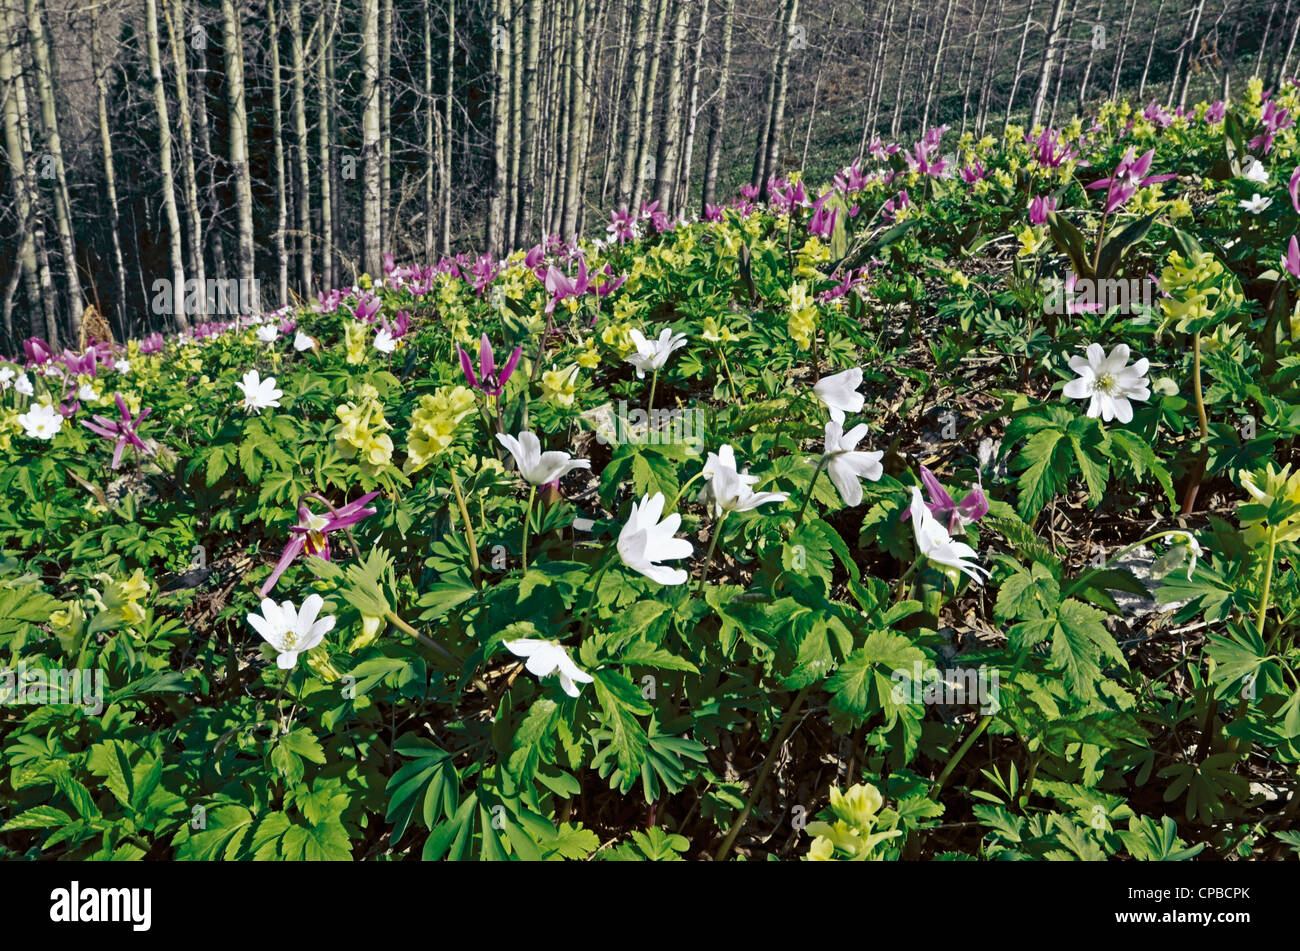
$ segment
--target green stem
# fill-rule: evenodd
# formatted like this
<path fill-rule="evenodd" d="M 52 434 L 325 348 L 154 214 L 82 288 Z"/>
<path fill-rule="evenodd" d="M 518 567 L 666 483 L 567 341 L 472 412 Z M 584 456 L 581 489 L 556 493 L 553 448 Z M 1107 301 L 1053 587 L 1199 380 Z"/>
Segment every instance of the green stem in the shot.
<path fill-rule="evenodd" d="M 724 511 L 714 527 L 702 572 L 696 591 L 696 596 L 702 593 L 713 558 L 716 545 L 726 519 L 728 512 Z"/>
<path fill-rule="evenodd" d="M 811 480 L 803 502 L 796 518 L 795 529 L 801 524 L 805 511 L 812 496 L 818 478 L 826 463 L 827 459 L 824 455 L 819 461 L 817 467 Z"/>
<path fill-rule="evenodd" d="M 1257 634 L 1260 640 L 1263 640 L 1266 623 L 1266 618 L 1270 603 L 1276 544 L 1276 534 L 1278 529 L 1274 526 L 1270 526 L 1268 536 L 1268 545 L 1263 586 L 1257 612 Z M 1270 644 L 1269 653 L 1272 653 L 1273 645 Z M 1281 635 L 1280 627 L 1277 636 Z"/>
<path fill-rule="evenodd" d="M 475 584 L 479 584 L 480 576 L 480 562 L 474 532 L 457 474 L 453 470 L 451 474 L 453 490 L 464 525 L 466 540 L 470 552 L 472 568 Z"/>
<path fill-rule="evenodd" d="M 779 754 L 794 726 L 797 715 L 813 686 L 808 684 L 797 695 L 781 721 L 778 731 L 765 758 L 741 813 L 733 821 L 724 840 L 715 854 L 716 862 L 725 860 L 753 809 Z"/>
<path fill-rule="evenodd" d="M 536 493 L 536 486 L 530 484 L 530 491 L 523 523 L 521 549 L 522 568 L 527 571 L 527 549 L 529 534 L 529 525 L 531 517 L 531 513 Z"/>
<path fill-rule="evenodd" d="M 452 669 L 459 670 L 461 663 L 452 652 L 441 644 L 421 633 L 390 609 L 385 615 L 386 620 L 415 639 L 420 643 L 433 650 L 441 657 L 452 663 Z"/>
<path fill-rule="evenodd" d="M 647 420 L 652 419 L 652 415 L 657 381 L 658 372 L 657 370 L 652 373 L 652 381 L 647 408 Z M 647 426 L 651 425 L 648 421 Z"/>
<path fill-rule="evenodd" d="M 1208 449 L 1205 442 L 1208 438 L 1208 421 L 1204 403 L 1201 375 L 1201 339 L 1199 329 L 1193 335 L 1193 385 L 1202 445 L 1199 453 L 1197 466 L 1185 491 L 1180 514 L 1188 514 L 1194 508 L 1206 465 Z"/>

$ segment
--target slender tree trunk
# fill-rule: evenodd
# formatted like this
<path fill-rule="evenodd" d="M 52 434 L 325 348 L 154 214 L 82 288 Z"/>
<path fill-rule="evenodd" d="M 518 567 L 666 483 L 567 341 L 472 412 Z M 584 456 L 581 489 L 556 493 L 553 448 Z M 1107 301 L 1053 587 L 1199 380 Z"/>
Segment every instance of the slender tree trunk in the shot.
<path fill-rule="evenodd" d="M 626 40 L 628 27 L 627 20 L 629 0 L 615 0 L 619 6 L 619 23 L 616 35 L 618 39 L 613 75 L 614 89 L 609 99 L 610 117 L 606 124 L 603 154 L 603 167 L 600 197 L 601 207 L 606 204 L 616 159 L 615 146 L 620 140 L 620 134 L 627 64 L 630 54 Z"/>
<path fill-rule="evenodd" d="M 989 48 L 988 56 L 985 62 L 980 93 L 978 116 L 976 124 L 977 136 L 981 137 L 985 134 L 991 104 L 994 73 L 1001 37 L 1005 0 L 998 0 L 998 6 L 995 16 L 995 25 Z"/>
<path fill-rule="evenodd" d="M 53 62 L 37 0 L 26 0 L 27 21 L 44 139 L 44 146 L 53 164 L 55 175 L 55 219 L 61 251 L 64 258 L 66 290 L 68 295 L 70 336 L 74 342 L 80 338 L 83 297 L 77 265 L 66 170 L 57 116 Z"/>
<path fill-rule="evenodd" d="M 518 199 L 522 157 L 522 112 L 525 31 L 526 21 L 512 9 L 509 22 L 511 34 L 509 125 L 507 137 L 508 159 L 506 190 L 503 198 L 506 219 L 504 243 L 511 246 L 518 228 L 519 203 Z"/>
<path fill-rule="evenodd" d="M 1012 86 L 1009 93 L 1004 118 L 1004 130 L 1010 123 L 1014 103 L 1023 75 L 1023 70 L 1028 36 L 1032 22 L 1032 16 L 1035 0 L 1029 0 L 1026 16 L 1013 75 Z"/>
<path fill-rule="evenodd" d="M 663 45 L 668 6 L 668 0 L 658 0 L 653 33 L 654 46 L 650 56 L 645 86 L 641 103 L 640 134 L 637 145 L 636 174 L 633 186 L 632 207 L 639 208 L 642 203 L 646 182 L 652 175 L 651 141 L 654 133 L 654 111 L 660 69 L 663 56 Z"/>
<path fill-rule="evenodd" d="M 207 86 L 207 32 L 195 14 L 188 29 L 192 44 L 199 53 L 195 69 L 194 110 L 196 119 L 199 147 L 204 157 L 206 176 L 204 203 L 208 216 L 206 241 L 209 246 L 215 273 L 223 280 L 228 276 L 222 233 L 217 218 L 219 212 L 216 196 L 216 157 L 212 151 L 208 117 Z"/>
<path fill-rule="evenodd" d="M 1120 35 L 1120 47 L 1117 53 L 1110 86 L 1110 98 L 1115 100 L 1118 96 L 1119 85 L 1128 46 L 1134 14 L 1138 7 L 1137 3 L 1131 3 Z"/>
<path fill-rule="evenodd" d="M 1064 11 L 1064 0 L 1054 0 L 1047 30 L 1046 44 L 1036 92 L 1029 123 L 1030 129 L 1038 127 L 1047 105 L 1047 96 L 1061 45 L 1061 28 Z"/>
<path fill-rule="evenodd" d="M 1083 74 L 1080 83 L 1076 104 L 1078 114 L 1083 112 L 1090 75 L 1092 71 L 1096 55 L 1096 48 L 1090 37 L 1088 43 L 1088 53 Z M 1094 19 L 1094 23 L 1101 24 L 1103 15 L 1105 0 L 1098 0 L 1097 9 Z"/>
<path fill-rule="evenodd" d="M 184 37 L 184 0 L 171 0 L 171 7 L 163 9 L 176 79 L 177 107 L 180 119 L 183 194 L 187 221 L 189 226 L 188 267 L 190 275 L 200 289 L 207 285 L 203 249 L 203 233 L 201 209 L 198 193 L 195 165 L 193 126 L 190 104 L 187 55 Z M 201 292 L 196 299 L 199 303 L 197 314 L 206 314 L 206 297 Z"/>
<path fill-rule="evenodd" d="M 1273 85 L 1280 79 L 1291 75 L 1291 59 L 1297 45 L 1297 40 L 1300 36 L 1300 14 L 1292 20 L 1292 28 L 1286 51 L 1281 60 L 1281 66 Z M 1288 0 L 1288 13 L 1290 10 L 1290 4 Z M 1283 22 L 1287 22 L 1285 16 Z"/>
<path fill-rule="evenodd" d="M 1191 62 L 1195 52 L 1195 45 L 1202 15 L 1204 8 L 1205 0 L 1197 0 L 1191 16 L 1190 24 L 1184 44 L 1183 54 L 1180 54 L 1180 64 L 1184 65 L 1180 81 L 1178 69 L 1175 73 L 1175 82 L 1171 84 L 1171 103 L 1185 109 L 1191 76 Z M 1176 97 L 1173 91 L 1176 84 L 1177 90 Z"/>
<path fill-rule="evenodd" d="M 1259 43 L 1257 54 L 1252 72 L 1252 78 L 1258 78 L 1261 68 L 1265 51 L 1268 47 L 1268 43 L 1277 10 L 1279 0 L 1272 0 L 1265 28 Z"/>
<path fill-rule="evenodd" d="M 295 132 L 297 147 L 299 190 L 298 213 L 299 245 L 301 255 L 300 276 L 302 292 L 309 295 L 313 284 L 313 246 L 311 220 L 311 183 L 306 102 L 306 67 L 301 12 L 301 0 L 288 0 L 288 13 L 292 44 L 292 90 Z"/>
<path fill-rule="evenodd" d="M 540 90 L 538 84 L 538 67 L 540 52 L 543 8 L 541 0 L 528 0 L 527 35 L 523 80 L 524 92 L 524 107 L 522 120 L 520 153 L 521 159 L 518 205 L 519 211 L 514 239 L 516 245 L 525 245 L 530 241 L 532 232 L 536 183 L 536 138 L 540 99 Z"/>
<path fill-rule="evenodd" d="M 511 41 L 508 23 L 509 13 L 509 0 L 495 0 L 495 11 L 492 23 L 493 89 L 491 108 L 492 124 L 492 171 L 485 239 L 487 253 L 495 257 L 503 254 L 506 222 L 505 208 L 507 181 L 507 138 L 509 130 L 510 68 Z"/>
<path fill-rule="evenodd" d="M 679 181 L 675 195 L 671 202 L 673 208 L 684 208 L 688 203 L 699 106 L 700 80 L 705 41 L 709 19 L 709 0 L 703 0 L 700 6 L 700 14 L 693 61 L 688 89 L 686 120 L 686 132 L 683 144 Z"/>
<path fill-rule="evenodd" d="M 1165 0 L 1159 0 L 1150 37 L 1147 55 L 1145 61 L 1143 71 L 1140 78 L 1137 96 L 1139 102 L 1143 97 L 1144 91 L 1147 81 L 1150 67 L 1159 32 L 1159 23 Z"/>
<path fill-rule="evenodd" d="M 245 96 L 242 42 L 242 30 L 235 0 L 222 0 L 223 24 L 223 40 L 229 119 L 229 160 L 235 184 L 238 231 L 238 260 L 239 280 L 250 288 L 254 279 L 254 241 L 251 178 L 248 155 L 248 129 Z"/>
<path fill-rule="evenodd" d="M 928 81 L 923 111 L 921 127 L 923 131 L 928 128 L 930 115 L 938 89 L 941 64 L 946 51 L 945 47 L 950 27 L 954 5 L 954 0 L 948 0 L 942 20 L 937 44 L 933 56 L 933 62 Z"/>
<path fill-rule="evenodd" d="M 276 198 L 276 225 L 273 237 L 273 243 L 278 271 L 278 306 L 289 302 L 288 278 L 289 274 L 289 255 L 286 248 L 286 231 L 288 223 L 286 169 L 283 139 L 282 94 L 280 74 L 279 47 L 280 19 L 275 0 L 267 0 L 268 38 L 271 80 L 273 167 Z"/>
<path fill-rule="evenodd" d="M 125 271 L 120 234 L 121 230 L 112 143 L 107 104 L 107 81 L 99 29 L 99 10 L 92 7 L 91 34 L 91 56 L 95 85 L 100 142 L 104 165 L 106 199 L 109 212 L 109 228 L 112 246 L 116 297 L 113 310 L 122 340 L 126 339 L 126 296 Z M 24 269 L 28 276 L 28 295 L 32 315 L 36 313 L 39 306 L 33 295 L 39 291 L 35 278 L 35 256 L 29 237 L 30 231 L 25 227 L 20 256 Z M 19 195 L 18 213 L 25 222 L 28 214 L 28 203 L 23 180 L 20 173 L 13 179 Z M 11 149 L 21 141 L 16 139 L 8 144 Z M 7 56 L 7 50 L 0 50 L 0 56 Z M 198 246 L 200 258 L 202 253 L 201 242 Z M 15 137 L 18 131 L 16 121 L 14 127 Z M 197 197 L 194 211 L 197 217 Z"/>
<path fill-rule="evenodd" d="M 784 117 L 788 84 L 788 72 L 793 26 L 797 20 L 799 0 L 786 0 L 785 13 L 783 17 L 780 44 L 778 48 L 776 89 L 769 122 L 766 156 L 760 189 L 761 197 L 766 198 L 768 194 L 768 182 L 779 170 L 780 153 L 784 131 Z"/>
<path fill-rule="evenodd" d="M 181 225 L 176 201 L 171 151 L 171 128 L 168 106 L 162 77 L 156 0 L 145 0 L 145 15 L 148 57 L 155 112 L 159 127 L 159 150 L 161 197 L 168 225 L 170 258 L 172 269 L 172 313 L 176 323 L 181 329 L 187 326 L 185 315 L 185 274 Z"/>
<path fill-rule="evenodd" d="M 435 130 L 437 114 L 433 90 L 434 59 L 431 4 L 425 0 L 422 11 L 424 58 L 424 74 L 423 95 L 425 163 L 424 190 L 424 254 L 427 265 L 435 253 L 435 224 L 436 216 L 435 193 L 435 178 L 437 174 L 438 154 L 435 150 Z"/>
<path fill-rule="evenodd" d="M 392 233 L 391 187 L 392 181 L 392 169 L 391 74 L 393 31 L 393 0 L 380 0 L 379 21 L 379 68 L 380 162 L 379 238 L 382 247 L 391 250 L 397 250 Z"/>
<path fill-rule="evenodd" d="M 443 106 L 443 152 L 441 171 L 440 203 L 441 207 L 440 240 L 441 255 L 449 255 L 451 246 L 451 180 L 454 134 L 453 116 L 454 102 L 454 64 L 456 45 L 456 31 L 455 0 L 447 0 L 447 25 L 445 55 L 445 76 Z"/>
<path fill-rule="evenodd" d="M 718 83 L 710 113 L 706 163 L 705 167 L 702 200 L 702 212 L 707 205 L 716 203 L 717 185 L 721 154 L 722 135 L 725 124 L 727 98 L 729 87 L 732 53 L 732 41 L 735 5 L 736 0 L 723 0 L 722 51 L 719 67 Z"/>
<path fill-rule="evenodd" d="M 1064 62 L 1066 53 L 1071 47 L 1074 28 L 1076 22 L 1079 0 L 1072 0 L 1069 13 L 1066 20 L 1058 56 L 1058 65 L 1052 101 L 1046 122 L 1049 127 L 1054 125 L 1061 90 L 1065 74 Z"/>
<path fill-rule="evenodd" d="M 381 206 L 382 159 L 380 145 L 381 128 L 380 61 L 380 41 L 379 36 L 380 0 L 362 0 L 362 40 L 363 80 L 362 91 L 363 223 L 363 269 L 374 277 L 382 271 L 382 229 Z"/>
<path fill-rule="evenodd" d="M 57 327 L 50 322 L 42 329 L 37 316 L 47 309 L 52 314 L 51 302 L 42 300 L 40 273 L 37 262 L 35 234 L 40 222 L 39 212 L 33 199 L 36 193 L 30 177 L 28 150 L 24 147 L 19 105 L 23 97 L 18 93 L 21 80 L 20 65 L 13 54 L 14 46 L 8 39 L 17 37 L 6 3 L 0 0 L 0 27 L 7 42 L 0 43 L 0 94 L 3 98 L 6 159 L 15 196 L 15 210 L 21 226 L 17 267 L 22 269 L 28 312 L 29 328 L 34 335 L 45 334 L 51 345 L 58 346 Z M 6 317 L 6 331 L 13 330 Z M 101 135 L 105 120 L 101 116 Z"/>
<path fill-rule="evenodd" d="M 898 68 L 894 102 L 891 117 L 890 138 L 897 138 L 901 128 L 902 99 L 905 69 L 903 67 L 908 54 L 911 48 L 913 27 L 915 18 L 915 0 L 908 0 L 908 15 L 903 48 L 903 57 Z"/>
<path fill-rule="evenodd" d="M 638 0 L 632 35 L 632 54 L 629 65 L 629 80 L 630 94 L 628 98 L 627 120 L 622 152 L 622 163 L 618 182 L 617 201 L 625 205 L 631 202 L 635 186 L 635 179 L 642 174 L 639 153 L 642 131 L 642 102 L 644 97 L 648 57 L 650 8 L 653 0 Z"/>
<path fill-rule="evenodd" d="M 332 91 L 328 67 L 333 42 L 334 20 L 331 15 L 328 20 L 323 18 L 320 25 L 321 39 L 317 62 L 318 112 L 317 142 L 321 199 L 322 273 L 321 277 L 323 288 L 332 290 L 336 281 L 333 258 L 333 213 L 332 170 L 334 166 L 331 144 L 331 131 L 330 102 Z"/>
<path fill-rule="evenodd" d="M 666 101 L 660 134 L 656 168 L 657 173 L 655 195 L 663 211 L 670 212 L 673 186 L 677 178 L 678 166 L 678 153 L 682 124 L 683 75 L 686 49 L 686 36 L 690 10 L 686 0 L 675 0 L 671 53 L 665 87 Z"/>
<path fill-rule="evenodd" d="M 582 177 L 584 168 L 585 142 L 586 91 L 585 86 L 586 0 L 573 0 L 574 11 L 571 35 L 570 66 L 569 134 L 562 218 L 560 233 L 567 238 L 575 237 L 583 186 Z"/>
<path fill-rule="evenodd" d="M 20 141 L 19 154 L 29 157 L 26 167 L 27 193 L 32 204 L 33 224 L 33 235 L 44 322 L 45 339 L 54 347 L 58 347 L 60 336 L 58 321 L 58 300 L 49 260 L 43 207 L 44 203 L 36 177 L 35 163 L 29 158 L 34 155 L 32 132 L 26 87 L 21 67 L 21 57 L 15 60 L 16 75 L 13 87 L 17 108 Z M 34 333 L 40 333 L 35 313 L 30 318 Z M 148 302 L 147 292 L 143 299 Z"/>

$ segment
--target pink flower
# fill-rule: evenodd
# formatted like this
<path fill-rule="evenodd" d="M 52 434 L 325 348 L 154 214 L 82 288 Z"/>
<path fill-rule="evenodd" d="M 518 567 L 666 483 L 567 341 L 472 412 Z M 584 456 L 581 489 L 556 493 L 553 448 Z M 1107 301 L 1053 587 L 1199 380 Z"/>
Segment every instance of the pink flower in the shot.
<path fill-rule="evenodd" d="M 927 467 L 922 466 L 920 471 L 922 480 L 930 500 L 925 505 L 936 519 L 948 518 L 948 530 L 950 534 L 988 514 L 989 508 L 987 499 L 979 485 L 972 487 L 972 491 L 959 502 L 955 501 L 952 497 Z M 904 510 L 900 520 L 907 521 L 911 516 L 911 510 Z"/>
<path fill-rule="evenodd" d="M 1149 184 L 1176 178 L 1173 174 L 1148 176 L 1154 153 L 1154 149 L 1149 150 L 1139 158 L 1134 159 L 1134 149 L 1130 146 L 1111 177 L 1099 180 L 1088 185 L 1089 189 L 1108 188 L 1107 199 L 1104 211 L 1108 214 L 1125 204 L 1135 194 L 1138 187 L 1143 187 Z"/>
<path fill-rule="evenodd" d="M 986 171 L 980 162 L 976 161 L 973 165 L 963 168 L 960 173 L 962 180 L 967 184 L 973 184 L 983 179 L 986 175 Z"/>
<path fill-rule="evenodd" d="M 1297 166 L 1290 178 L 1288 188 L 1293 206 L 1298 214 L 1300 214 L 1300 166 Z"/>
<path fill-rule="evenodd" d="M 611 221 L 606 230 L 620 244 L 633 239 L 635 235 L 634 227 L 635 223 L 635 218 L 625 205 L 620 210 L 611 213 Z"/>
<path fill-rule="evenodd" d="M 82 420 L 81 424 L 89 430 L 105 438 L 116 440 L 111 466 L 115 471 L 119 466 L 125 447 L 129 445 L 151 457 L 155 452 L 141 441 L 137 433 L 138 427 L 142 420 L 151 413 L 151 409 L 145 408 L 133 420 L 121 393 L 115 393 L 115 400 L 120 412 L 120 420 L 111 420 L 99 415 L 93 415 L 91 420 Z"/>
<path fill-rule="evenodd" d="M 364 507 L 366 503 L 378 496 L 380 492 L 374 491 L 366 494 L 354 501 L 332 511 L 329 516 L 321 516 L 311 511 L 303 501 L 299 506 L 299 523 L 290 529 L 291 537 L 273 571 L 260 590 L 260 596 L 265 597 L 293 561 L 305 548 L 308 554 L 330 561 L 330 548 L 327 536 L 329 532 L 347 528 L 376 513 L 376 509 Z"/>
<path fill-rule="evenodd" d="M 1300 244 L 1298 244 L 1296 235 L 1293 234 L 1290 239 L 1287 255 L 1282 260 L 1284 266 L 1289 273 L 1300 279 Z"/>
<path fill-rule="evenodd" d="M 1041 225 L 1046 223 L 1049 213 L 1055 212 L 1057 208 L 1057 202 L 1055 197 L 1043 196 L 1035 196 L 1031 202 L 1029 208 L 1029 219 L 1032 225 Z"/>
<path fill-rule="evenodd" d="M 522 346 L 516 347 L 499 374 L 497 374 L 494 351 L 486 334 L 481 336 L 479 360 L 479 376 L 475 375 L 469 355 L 457 345 L 457 351 L 463 372 L 471 386 L 491 396 L 500 397 L 504 392 L 506 384 L 521 358 Z"/>

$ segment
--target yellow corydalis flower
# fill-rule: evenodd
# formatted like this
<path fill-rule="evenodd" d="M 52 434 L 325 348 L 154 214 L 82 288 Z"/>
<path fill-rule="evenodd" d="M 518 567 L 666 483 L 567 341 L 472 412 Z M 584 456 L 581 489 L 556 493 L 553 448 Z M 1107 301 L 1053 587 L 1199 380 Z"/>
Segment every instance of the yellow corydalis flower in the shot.
<path fill-rule="evenodd" d="M 364 472 L 371 475 L 377 474 L 390 463 L 394 446 L 391 438 L 386 431 L 392 427 L 385 419 L 382 407 L 373 395 L 373 388 L 362 387 L 362 396 L 359 403 L 348 402 L 336 408 L 335 414 L 341 422 L 332 435 L 336 448 L 345 459 L 357 459 Z"/>
<path fill-rule="evenodd" d="M 576 382 L 579 372 L 579 366 L 575 364 L 560 370 L 553 368 L 548 371 L 544 371 L 541 376 L 542 388 L 542 398 L 554 403 L 559 407 L 567 408 L 573 405 L 576 393 Z"/>
<path fill-rule="evenodd" d="M 806 286 L 801 282 L 796 282 L 790 289 L 790 314 L 788 324 L 788 332 L 801 349 L 809 349 L 817 329 L 818 309 L 808 294 Z"/>
<path fill-rule="evenodd" d="M 453 444 L 459 424 L 476 409 L 476 401 L 472 390 L 464 386 L 440 387 L 432 394 L 424 394 L 411 415 L 411 428 L 408 434 L 407 458 L 402 467 L 404 473 L 416 472 Z"/>
<path fill-rule="evenodd" d="M 1239 473 L 1241 484 L 1255 502 L 1269 509 L 1279 500 L 1300 507 L 1300 471 L 1292 473 L 1290 464 L 1277 471 L 1271 461 L 1263 473 Z M 1283 517 L 1279 523 L 1271 525 L 1263 518 L 1242 521 L 1243 536 L 1249 545 L 1254 546 L 1265 540 L 1271 528 L 1276 532 L 1275 538 L 1277 542 L 1300 540 L 1300 510 Z"/>

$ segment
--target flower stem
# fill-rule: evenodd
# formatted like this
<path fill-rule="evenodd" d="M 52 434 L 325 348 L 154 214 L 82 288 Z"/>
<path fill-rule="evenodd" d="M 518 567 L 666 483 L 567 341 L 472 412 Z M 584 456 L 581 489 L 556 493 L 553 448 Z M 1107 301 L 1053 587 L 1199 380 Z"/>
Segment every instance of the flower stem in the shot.
<path fill-rule="evenodd" d="M 1195 505 L 1200 483 L 1206 467 L 1208 448 L 1204 441 L 1208 439 L 1208 422 L 1204 402 L 1201 375 L 1201 339 L 1199 330 L 1193 334 L 1193 385 L 1202 445 L 1194 473 L 1185 490 L 1181 513 L 1185 515 L 1191 512 Z"/>
<path fill-rule="evenodd" d="M 480 564 L 476 541 L 469 513 L 466 506 L 457 474 L 452 470 L 452 486 L 461 516 L 463 521 L 467 544 L 470 552 L 472 569 L 476 585 L 479 581 L 480 571 Z"/>
<path fill-rule="evenodd" d="M 714 527 L 702 572 L 696 591 L 697 595 L 701 594 L 705 585 L 708 573 L 712 563 L 715 548 L 728 512 L 724 511 Z"/>
<path fill-rule="evenodd" d="M 647 408 L 647 420 L 653 419 L 652 415 L 657 382 L 658 370 L 655 370 L 652 375 L 652 381 Z M 647 426 L 651 425 L 648 421 Z"/>
<path fill-rule="evenodd" d="M 1257 632 L 1259 639 L 1263 641 L 1267 614 L 1270 604 L 1271 590 L 1274 567 L 1277 527 L 1270 526 L 1268 534 L 1268 544 L 1266 564 L 1262 590 L 1257 610 Z M 1272 649 L 1270 644 L 1270 654 Z"/>
<path fill-rule="evenodd" d="M 795 527 L 797 529 L 801 523 L 806 509 L 811 498 L 819 476 L 826 463 L 826 458 L 824 455 L 819 461 L 817 467 L 811 480 L 803 502 L 796 518 Z"/>
<path fill-rule="evenodd" d="M 796 696 L 783 718 L 769 750 L 761 766 L 742 811 L 733 821 L 722 843 L 715 854 L 715 861 L 725 861 L 737 838 L 754 807 L 779 754 L 794 726 L 797 715 L 812 688 L 811 684 L 802 689 Z"/>
<path fill-rule="evenodd" d="M 529 534 L 529 525 L 536 492 L 536 486 L 530 484 L 530 492 L 523 522 L 521 549 L 522 568 L 527 571 L 527 550 Z"/>

